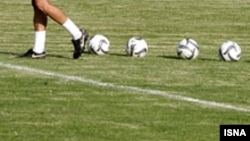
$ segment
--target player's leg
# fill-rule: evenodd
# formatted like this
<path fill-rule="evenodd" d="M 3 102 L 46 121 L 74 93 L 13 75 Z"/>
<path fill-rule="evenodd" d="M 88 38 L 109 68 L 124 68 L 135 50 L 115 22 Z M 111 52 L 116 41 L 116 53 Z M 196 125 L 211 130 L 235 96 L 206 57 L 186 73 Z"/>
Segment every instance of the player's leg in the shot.
<path fill-rule="evenodd" d="M 48 20 L 47 15 L 42 12 L 42 11 L 37 8 L 34 2 L 34 0 L 32 0 L 32 4 L 34 11 L 33 23 L 34 29 L 34 44 L 33 48 L 29 49 L 26 53 L 22 55 L 22 57 L 37 58 L 44 58 L 46 54 L 45 53 L 46 32 L 47 22 Z"/>
<path fill-rule="evenodd" d="M 33 0 L 36 7 L 45 14 L 58 23 L 64 27 L 72 36 L 72 42 L 74 46 L 75 50 L 73 56 L 75 58 L 76 58 L 80 57 L 82 52 L 83 52 L 85 43 L 88 37 L 88 33 L 86 31 L 82 30 L 79 29 L 72 20 L 65 15 L 61 9 L 49 2 L 51 1 L 48 0 Z"/>
<path fill-rule="evenodd" d="M 42 11 L 37 8 L 34 2 L 35 1 L 32 1 L 32 5 L 34 10 L 34 14 L 33 21 L 35 36 L 34 34 L 35 38 L 33 39 L 35 39 L 33 51 L 39 54 L 45 52 L 46 33 L 47 22 L 48 20 L 47 15 L 42 12 Z"/>

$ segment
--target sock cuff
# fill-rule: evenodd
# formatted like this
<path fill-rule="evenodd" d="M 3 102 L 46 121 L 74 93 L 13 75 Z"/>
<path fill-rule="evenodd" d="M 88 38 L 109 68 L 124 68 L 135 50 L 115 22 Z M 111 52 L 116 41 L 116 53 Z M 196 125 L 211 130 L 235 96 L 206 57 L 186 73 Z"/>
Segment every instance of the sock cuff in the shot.
<path fill-rule="evenodd" d="M 80 30 L 70 18 L 67 18 L 67 20 L 62 25 L 72 36 L 74 40 L 76 40 L 80 38 L 82 34 L 80 31 Z"/>

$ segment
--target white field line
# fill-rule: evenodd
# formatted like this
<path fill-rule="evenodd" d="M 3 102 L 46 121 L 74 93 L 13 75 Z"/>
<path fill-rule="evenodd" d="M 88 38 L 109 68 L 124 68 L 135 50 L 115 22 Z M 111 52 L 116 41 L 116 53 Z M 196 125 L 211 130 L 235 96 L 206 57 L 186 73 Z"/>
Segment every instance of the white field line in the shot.
<path fill-rule="evenodd" d="M 81 77 L 66 75 L 58 73 L 41 70 L 31 68 L 27 67 L 14 65 L 10 64 L 2 63 L 0 61 L 0 66 L 3 67 L 11 69 L 18 70 L 25 72 L 33 73 L 37 74 L 41 74 L 49 76 L 56 77 L 67 80 L 75 81 L 83 83 L 90 84 L 96 86 L 108 87 L 118 89 L 128 90 L 140 92 L 145 93 L 143 94 L 157 95 L 173 99 L 189 102 L 198 104 L 204 106 L 214 107 L 216 108 L 227 109 L 244 112 L 250 112 L 250 108 L 246 107 L 241 107 L 228 104 L 220 103 L 211 101 L 207 101 L 193 98 L 189 97 L 171 94 L 163 91 L 150 89 L 145 89 L 137 87 L 131 86 L 121 85 L 117 85 L 115 84 L 102 82 L 90 79 L 86 79 Z"/>

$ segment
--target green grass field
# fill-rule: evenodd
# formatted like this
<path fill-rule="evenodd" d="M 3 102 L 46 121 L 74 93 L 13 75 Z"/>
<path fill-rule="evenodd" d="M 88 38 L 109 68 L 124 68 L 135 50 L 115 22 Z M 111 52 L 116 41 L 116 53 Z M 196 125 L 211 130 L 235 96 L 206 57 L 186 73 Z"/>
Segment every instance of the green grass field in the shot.
<path fill-rule="evenodd" d="M 51 0 L 57 5 L 62 8 L 69 17 L 79 26 L 88 30 L 90 35 L 103 34 L 109 38 L 111 45 L 109 54 L 102 56 L 86 53 L 78 60 L 72 59 L 73 46 L 70 42 L 71 38 L 67 31 L 53 21 L 49 20 L 46 46 L 47 58 L 38 60 L 16 58 L 33 46 L 33 28 L 32 24 L 33 12 L 30 1 L 12 0 L 0 0 L 0 42 L 0 141 L 13 141 L 17 140 L 28 141 L 152 141 L 219 141 L 219 124 L 250 124 L 250 118 L 250 53 L 249 49 L 250 41 L 250 0 L 244 0 L 233 1 L 227 0 L 214 0 L 206 1 L 188 0 L 184 1 L 164 0 L 145 0 L 140 2 L 131 0 L 102 0 L 98 1 L 88 0 Z M 175 47 L 180 40 L 187 37 L 195 39 L 200 44 L 200 55 L 193 61 L 177 59 Z M 242 56 L 240 62 L 223 62 L 219 60 L 217 51 L 220 44 L 227 40 L 237 41 L 242 49 Z M 124 50 L 126 41 L 131 37 L 137 35 L 142 36 L 147 42 L 150 50 L 145 58 L 134 58 L 126 56 Z M 188 102 L 188 97 L 194 100 Z"/>

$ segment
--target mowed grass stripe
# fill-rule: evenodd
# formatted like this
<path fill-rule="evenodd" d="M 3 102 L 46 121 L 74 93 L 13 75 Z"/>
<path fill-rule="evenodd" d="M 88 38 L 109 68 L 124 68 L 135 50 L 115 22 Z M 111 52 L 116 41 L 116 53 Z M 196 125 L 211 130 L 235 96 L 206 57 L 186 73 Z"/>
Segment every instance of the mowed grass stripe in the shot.
<path fill-rule="evenodd" d="M 197 99 L 192 98 L 190 97 L 180 96 L 157 90 L 149 89 L 144 89 L 137 87 L 121 85 L 114 85 L 116 84 L 102 82 L 90 79 L 83 78 L 79 77 L 66 75 L 58 73 L 51 72 L 42 70 L 39 70 L 27 67 L 14 65 L 10 64 L 7 64 L 0 62 L 0 66 L 12 69 L 28 72 L 32 73 L 41 74 L 49 76 L 56 77 L 68 80 L 82 82 L 80 83 L 85 83 L 97 86 L 107 87 L 119 89 L 131 90 L 141 92 L 148 94 L 154 95 L 158 95 L 173 99 L 195 103 L 197 103 L 204 106 L 209 106 L 219 108 L 228 109 L 245 112 L 250 112 L 250 108 L 245 108 L 232 105 L 214 102 Z"/>

